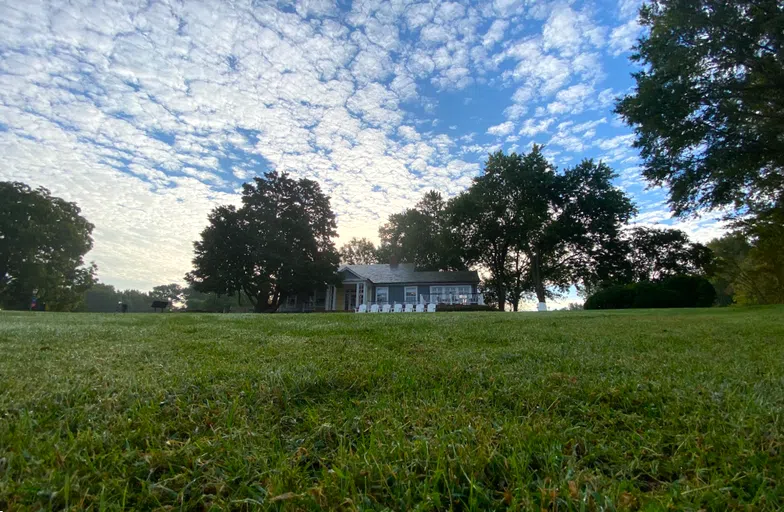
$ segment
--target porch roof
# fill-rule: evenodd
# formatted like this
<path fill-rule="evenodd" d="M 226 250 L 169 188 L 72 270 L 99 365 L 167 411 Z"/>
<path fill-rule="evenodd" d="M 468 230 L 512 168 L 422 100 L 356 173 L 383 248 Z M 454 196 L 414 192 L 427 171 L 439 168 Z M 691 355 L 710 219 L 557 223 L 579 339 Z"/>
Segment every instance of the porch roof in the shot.
<path fill-rule="evenodd" d="M 420 283 L 424 284 L 443 283 L 479 283 L 480 279 L 476 271 L 417 271 L 413 264 L 402 264 L 392 267 L 388 264 L 373 264 L 369 265 L 345 265 L 340 267 L 339 271 L 347 270 L 356 275 L 370 281 L 375 284 L 400 284 L 409 283 L 413 284 Z"/>

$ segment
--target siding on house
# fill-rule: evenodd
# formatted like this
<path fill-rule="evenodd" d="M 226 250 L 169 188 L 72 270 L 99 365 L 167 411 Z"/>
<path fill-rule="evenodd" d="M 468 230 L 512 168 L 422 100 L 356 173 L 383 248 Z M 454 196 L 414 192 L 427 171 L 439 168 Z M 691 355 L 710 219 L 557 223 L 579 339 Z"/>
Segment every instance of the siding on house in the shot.
<path fill-rule="evenodd" d="M 335 309 L 339 311 L 344 311 L 344 305 L 345 295 L 344 297 L 345 290 L 343 286 L 338 286 L 336 290 L 336 305 Z"/>

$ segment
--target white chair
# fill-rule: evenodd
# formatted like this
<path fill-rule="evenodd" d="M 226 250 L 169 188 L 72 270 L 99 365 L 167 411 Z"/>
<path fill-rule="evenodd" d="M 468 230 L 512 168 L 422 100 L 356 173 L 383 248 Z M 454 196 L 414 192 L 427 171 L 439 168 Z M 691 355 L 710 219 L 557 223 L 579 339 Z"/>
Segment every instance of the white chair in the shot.
<path fill-rule="evenodd" d="M 397 313 L 401 313 L 403 310 L 402 305 L 396 303 L 394 306 L 394 312 Z"/>
<path fill-rule="evenodd" d="M 372 304 L 370 309 L 370 313 L 377 313 L 379 312 L 379 308 L 378 304 Z"/>
<path fill-rule="evenodd" d="M 390 313 L 391 311 L 391 306 L 388 304 L 384 304 L 382 307 L 382 312 L 385 313 Z"/>
<path fill-rule="evenodd" d="M 410 313 L 414 311 L 414 305 L 410 303 L 407 303 L 405 306 L 405 311 L 406 313 Z"/>
<path fill-rule="evenodd" d="M 430 313 L 435 313 L 436 311 L 436 305 L 435 303 L 431 303 L 427 305 L 427 312 Z"/>
<path fill-rule="evenodd" d="M 418 313 L 421 313 L 425 311 L 424 306 L 423 304 L 417 304 L 416 306 L 416 310 L 414 310 Z"/>
<path fill-rule="evenodd" d="M 365 304 L 361 304 L 359 307 L 358 312 L 361 313 L 366 313 L 367 311 L 367 305 Z"/>

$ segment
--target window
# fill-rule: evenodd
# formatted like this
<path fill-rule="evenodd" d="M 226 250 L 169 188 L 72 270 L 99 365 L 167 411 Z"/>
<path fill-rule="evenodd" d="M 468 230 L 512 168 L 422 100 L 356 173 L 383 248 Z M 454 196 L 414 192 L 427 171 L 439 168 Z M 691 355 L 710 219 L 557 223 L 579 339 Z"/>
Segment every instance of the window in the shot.
<path fill-rule="evenodd" d="M 405 295 L 404 299 L 406 304 L 417 304 L 418 290 L 417 286 L 405 286 Z"/>
<path fill-rule="evenodd" d="M 297 297 L 298 296 L 295 295 L 291 296 L 287 296 L 286 299 L 286 306 L 288 307 L 292 307 L 296 306 L 297 302 Z"/>
<path fill-rule="evenodd" d="M 389 303 L 389 292 L 388 287 L 376 287 L 376 303 Z"/>
<path fill-rule="evenodd" d="M 440 303 L 465 303 L 469 302 L 472 295 L 472 289 L 471 285 L 450 285 L 442 286 L 430 286 L 430 301 Z"/>
<path fill-rule="evenodd" d="M 472 292 L 470 285 L 450 285 L 448 286 L 431 286 L 430 291 L 431 295 L 470 295 Z"/>

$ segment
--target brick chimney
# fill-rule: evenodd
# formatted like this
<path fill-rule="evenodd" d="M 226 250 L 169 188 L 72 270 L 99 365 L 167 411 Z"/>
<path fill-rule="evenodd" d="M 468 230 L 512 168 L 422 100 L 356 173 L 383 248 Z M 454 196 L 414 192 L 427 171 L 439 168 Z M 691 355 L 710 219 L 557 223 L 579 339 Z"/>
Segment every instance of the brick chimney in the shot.
<path fill-rule="evenodd" d="M 398 267 L 398 258 L 395 254 L 391 255 L 389 261 L 389 265 L 391 269 L 397 269 Z"/>

